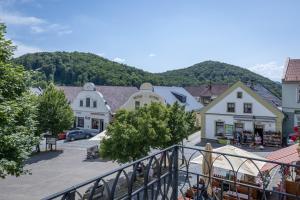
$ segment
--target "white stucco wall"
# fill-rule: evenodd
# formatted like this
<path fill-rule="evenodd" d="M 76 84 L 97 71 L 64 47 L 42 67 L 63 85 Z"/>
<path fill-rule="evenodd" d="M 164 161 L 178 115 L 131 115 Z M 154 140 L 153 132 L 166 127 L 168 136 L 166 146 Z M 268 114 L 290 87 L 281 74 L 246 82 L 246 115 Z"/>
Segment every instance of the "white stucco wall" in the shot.
<path fill-rule="evenodd" d="M 151 91 L 147 90 L 141 90 L 133 94 L 123 106 L 121 106 L 121 109 L 134 110 L 135 108 L 135 102 L 138 101 L 140 102 L 140 106 L 148 105 L 152 103 L 153 102 L 159 102 L 163 104 L 165 104 L 165 103 L 164 99 L 157 94 Z"/>
<path fill-rule="evenodd" d="M 76 117 L 84 117 L 84 127 L 82 128 L 88 129 L 92 129 L 92 118 L 96 119 L 100 119 L 103 120 L 103 126 L 104 130 L 107 126 L 111 118 L 110 108 L 107 105 L 104 99 L 102 94 L 100 92 L 92 90 L 82 90 L 77 96 L 72 103 L 71 106 L 74 112 L 76 119 L 78 118 Z M 86 98 L 90 98 L 90 107 L 86 107 Z M 93 102 L 96 100 L 97 104 L 96 108 L 93 107 Z M 84 101 L 83 102 L 83 106 L 81 108 L 80 104 L 80 100 Z M 76 124 L 77 126 L 77 122 L 76 120 Z"/>
<path fill-rule="evenodd" d="M 244 127 L 244 130 L 250 131 L 254 131 L 254 123 L 264 125 L 264 131 L 276 131 L 276 122 L 267 120 L 256 120 L 256 122 L 244 120 L 238 120 L 234 119 L 234 115 L 250 116 L 271 117 L 276 117 L 271 111 L 266 108 L 254 98 L 249 94 L 240 87 L 235 89 L 232 93 L 228 95 L 215 105 L 211 108 L 205 113 L 205 137 L 208 139 L 218 139 L 215 135 L 216 131 L 216 121 L 222 121 L 226 124 L 233 125 L 236 123 L 242 123 Z M 244 113 L 244 103 L 252 103 L 252 113 Z M 235 113 L 227 112 L 227 111 L 227 103 L 235 103 Z M 242 92 L 243 96 L 241 99 L 237 98 L 237 92 Z"/>
<path fill-rule="evenodd" d="M 249 115 L 262 116 L 266 116 L 275 117 L 275 115 L 261 104 L 258 101 L 245 91 L 242 88 L 238 87 L 232 93 L 228 95 L 219 102 L 214 106 L 207 111 L 207 113 L 227 114 L 242 115 Z M 244 113 L 243 110 L 244 103 L 252 103 L 252 113 Z M 227 103 L 235 103 L 235 113 L 228 113 L 227 110 Z M 237 92 L 243 92 L 243 97 L 240 99 L 237 98 Z"/>
<path fill-rule="evenodd" d="M 282 107 L 283 111 L 290 112 L 294 112 L 295 109 L 300 109 L 300 103 L 297 102 L 297 89 L 300 88 L 300 83 L 296 84 L 297 83 L 283 83 L 282 86 Z"/>

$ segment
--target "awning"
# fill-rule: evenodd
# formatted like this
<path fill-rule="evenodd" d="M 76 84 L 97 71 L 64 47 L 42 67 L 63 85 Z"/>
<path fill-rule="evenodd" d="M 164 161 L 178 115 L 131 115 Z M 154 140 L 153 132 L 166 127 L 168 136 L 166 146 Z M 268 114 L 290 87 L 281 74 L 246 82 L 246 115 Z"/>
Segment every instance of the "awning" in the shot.
<path fill-rule="evenodd" d="M 218 148 L 213 150 L 212 156 L 213 160 L 213 167 L 237 172 L 243 174 L 245 174 L 253 176 L 257 176 L 259 172 L 260 169 L 264 166 L 266 162 L 262 161 L 252 160 L 248 160 L 247 158 L 254 158 L 262 160 L 265 160 L 265 158 L 259 156 L 253 153 L 244 150 L 234 146 L 228 145 Z M 192 160 L 191 163 L 203 165 L 203 156 L 201 155 Z M 236 155 L 237 156 L 222 155 L 222 153 L 234 155 Z M 238 156 L 242 156 L 246 157 L 246 158 L 240 157 Z"/>
<path fill-rule="evenodd" d="M 258 121 L 271 122 L 275 122 L 276 120 L 276 118 L 275 117 L 261 116 L 245 115 L 236 115 L 232 117 L 236 120 L 247 121 Z"/>
<path fill-rule="evenodd" d="M 282 162 L 280 163 L 290 164 L 299 160 L 299 156 L 297 150 L 297 146 L 300 144 L 294 144 L 294 145 L 278 150 L 273 152 L 269 154 L 266 158 L 271 161 Z M 269 170 L 273 168 L 278 165 L 271 163 L 267 163 L 263 166 L 262 171 L 264 171 Z"/>

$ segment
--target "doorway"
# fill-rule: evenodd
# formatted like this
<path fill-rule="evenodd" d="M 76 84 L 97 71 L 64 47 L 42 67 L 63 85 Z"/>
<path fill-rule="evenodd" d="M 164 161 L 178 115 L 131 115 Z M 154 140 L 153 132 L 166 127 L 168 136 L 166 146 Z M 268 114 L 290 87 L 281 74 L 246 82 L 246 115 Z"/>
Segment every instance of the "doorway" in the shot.
<path fill-rule="evenodd" d="M 263 138 L 264 126 L 262 125 L 255 125 L 254 130 L 254 134 L 258 134 L 258 135 L 261 139 L 261 143 L 263 146 L 264 143 Z"/>

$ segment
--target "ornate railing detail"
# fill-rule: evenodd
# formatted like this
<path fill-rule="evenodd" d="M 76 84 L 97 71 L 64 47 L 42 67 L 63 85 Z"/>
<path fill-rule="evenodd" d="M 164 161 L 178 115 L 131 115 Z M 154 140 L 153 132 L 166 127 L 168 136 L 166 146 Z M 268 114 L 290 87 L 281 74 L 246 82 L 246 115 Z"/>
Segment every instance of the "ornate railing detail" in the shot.
<path fill-rule="evenodd" d="M 222 158 L 226 160 L 231 168 L 226 171 L 233 175 L 227 177 L 213 173 L 213 169 L 209 170 L 209 174 L 203 174 L 200 165 L 192 163 L 193 159 L 201 155 L 205 158 L 205 150 L 198 148 L 175 145 L 129 164 L 123 165 L 117 169 L 85 182 L 74 186 L 61 192 L 57 193 L 45 198 L 45 200 L 55 199 L 68 200 L 82 199 L 85 200 L 128 199 L 164 199 L 168 200 L 183 199 L 231 199 L 260 199 L 264 200 L 275 199 L 300 199 L 300 185 L 298 193 L 291 193 L 285 190 L 286 187 L 284 183 L 287 178 L 293 180 L 295 176 L 294 172 L 296 168 L 300 169 L 300 166 L 292 165 L 269 161 L 216 152 L 212 153 L 217 155 L 211 164 L 205 159 L 202 160 L 212 167 L 216 160 Z M 239 180 L 240 172 L 244 165 L 248 165 L 256 167 L 259 173 L 251 183 Z M 268 171 L 263 171 L 257 166 L 256 162 L 264 162 L 274 164 L 273 169 Z M 233 167 L 234 163 L 231 163 L 233 157 L 245 159 L 237 169 Z M 213 194 L 208 193 L 209 188 Z"/>

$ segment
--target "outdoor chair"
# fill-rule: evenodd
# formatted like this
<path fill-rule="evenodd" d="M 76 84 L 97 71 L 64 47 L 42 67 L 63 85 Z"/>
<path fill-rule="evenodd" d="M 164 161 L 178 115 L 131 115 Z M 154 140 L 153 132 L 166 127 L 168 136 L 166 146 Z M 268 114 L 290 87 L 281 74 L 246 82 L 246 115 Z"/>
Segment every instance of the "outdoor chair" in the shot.
<path fill-rule="evenodd" d="M 287 181 L 287 179 L 285 183 L 286 185 L 286 193 L 292 194 L 298 196 L 299 199 L 300 193 L 300 183 L 298 183 L 291 181 Z M 287 196 L 287 200 L 293 200 L 296 199 L 294 200 L 298 199 L 295 197 Z"/>

